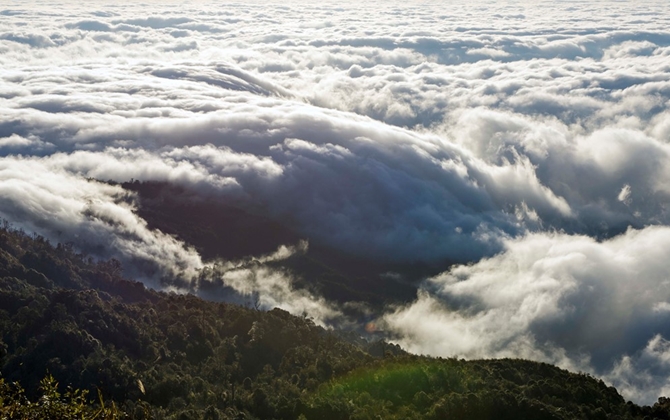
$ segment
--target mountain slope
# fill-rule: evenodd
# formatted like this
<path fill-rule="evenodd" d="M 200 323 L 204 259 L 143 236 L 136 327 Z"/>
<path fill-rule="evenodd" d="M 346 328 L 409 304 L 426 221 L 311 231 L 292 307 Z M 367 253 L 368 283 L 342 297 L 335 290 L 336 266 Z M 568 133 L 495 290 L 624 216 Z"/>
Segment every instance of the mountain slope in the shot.
<path fill-rule="evenodd" d="M 652 418 L 667 419 L 670 412 L 664 399 L 651 408 L 625 402 L 615 389 L 588 375 L 571 373 L 546 364 L 517 360 L 466 361 L 412 356 L 385 342 L 368 343 L 315 325 L 310 320 L 276 309 L 266 312 L 234 305 L 204 301 L 193 296 L 162 293 L 145 289 L 142 284 L 122 278 L 120 265 L 115 261 L 96 262 L 66 245 L 53 246 L 41 237 L 29 236 L 6 225 L 0 231 L 0 362 L 4 379 L 22 383 L 30 397 L 36 396 L 40 379 L 50 372 L 64 388 L 66 384 L 96 393 L 98 387 L 106 399 L 114 401 L 132 418 L 238 418 L 317 419 L 430 418 L 497 419 Z"/>

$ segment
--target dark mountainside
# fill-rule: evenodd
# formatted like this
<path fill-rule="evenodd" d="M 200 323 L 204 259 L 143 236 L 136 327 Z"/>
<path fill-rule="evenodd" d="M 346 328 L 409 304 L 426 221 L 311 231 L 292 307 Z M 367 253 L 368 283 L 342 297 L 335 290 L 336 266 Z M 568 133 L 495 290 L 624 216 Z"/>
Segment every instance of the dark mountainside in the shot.
<path fill-rule="evenodd" d="M 385 342 L 368 343 L 352 335 L 318 328 L 309 318 L 293 316 L 279 308 L 266 312 L 229 304 L 205 301 L 193 296 L 155 292 L 122 277 L 122 268 L 117 261 L 96 261 L 76 251 L 71 245 L 53 245 L 40 236 L 30 236 L 5 224 L 0 230 L 0 363 L 3 379 L 0 383 L 0 415 L 4 418 L 39 418 L 11 408 L 30 406 L 28 400 L 41 402 L 37 406 L 55 410 L 54 395 L 67 393 L 67 386 L 88 391 L 88 398 L 62 398 L 80 414 L 52 418 L 93 418 L 114 418 L 111 412 L 117 410 L 116 418 L 231 419 L 575 419 L 670 419 L 670 405 L 664 398 L 651 408 L 625 402 L 615 389 L 586 374 L 571 373 L 546 364 L 520 360 L 467 361 L 413 356 Z M 26 400 L 12 393 L 13 381 L 25 388 Z M 98 391 L 107 405 L 107 412 L 96 411 Z M 91 407 L 87 417 L 82 406 Z M 48 379 L 52 374 L 59 386 Z"/>
<path fill-rule="evenodd" d="M 309 239 L 309 248 L 305 254 L 295 255 L 288 259 L 270 264 L 299 274 L 294 286 L 307 289 L 316 294 L 338 303 L 357 302 L 379 309 L 389 303 L 406 303 L 416 298 L 416 285 L 420 280 L 443 271 L 448 264 L 433 267 L 425 264 L 394 264 L 387 262 L 373 261 L 351 254 L 340 252 L 297 233 L 292 229 L 290 220 L 274 221 L 258 214 L 263 212 L 245 208 L 237 203 L 225 203 L 214 198 L 205 199 L 186 190 L 166 183 L 133 181 L 121 184 L 123 188 L 137 193 L 137 214 L 148 223 L 149 227 L 175 236 L 184 242 L 196 248 L 204 260 L 224 259 L 232 260 L 272 253 L 281 245 L 294 245 L 304 239 Z M 393 276 L 387 276 L 388 272 L 397 273 Z"/>

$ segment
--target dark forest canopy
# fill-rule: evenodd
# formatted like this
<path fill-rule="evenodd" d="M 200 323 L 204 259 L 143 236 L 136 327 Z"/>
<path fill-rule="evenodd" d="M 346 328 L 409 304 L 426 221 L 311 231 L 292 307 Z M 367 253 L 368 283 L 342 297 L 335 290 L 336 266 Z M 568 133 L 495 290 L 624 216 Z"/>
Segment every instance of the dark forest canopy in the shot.
<path fill-rule="evenodd" d="M 117 261 L 96 261 L 64 244 L 53 245 L 40 236 L 30 236 L 5 224 L 0 230 L 0 360 L 2 375 L 0 390 L 0 415 L 16 418 L 38 418 L 45 405 L 45 395 L 57 395 L 62 410 L 81 410 L 71 418 L 99 418 L 252 419 L 450 419 L 615 419 L 670 418 L 670 404 L 664 398 L 652 407 L 641 407 L 624 400 L 615 389 L 586 374 L 573 373 L 542 363 L 511 359 L 471 361 L 413 356 L 386 342 L 367 342 L 351 334 L 323 329 L 304 317 L 297 317 L 277 308 L 266 312 L 242 306 L 206 301 L 193 296 L 164 293 L 146 289 L 141 283 L 122 278 L 122 268 Z M 16 411 L 18 407 L 32 407 L 36 412 Z M 84 397 L 77 397 L 72 389 L 82 390 Z M 103 412 L 98 394 L 107 408 Z"/>

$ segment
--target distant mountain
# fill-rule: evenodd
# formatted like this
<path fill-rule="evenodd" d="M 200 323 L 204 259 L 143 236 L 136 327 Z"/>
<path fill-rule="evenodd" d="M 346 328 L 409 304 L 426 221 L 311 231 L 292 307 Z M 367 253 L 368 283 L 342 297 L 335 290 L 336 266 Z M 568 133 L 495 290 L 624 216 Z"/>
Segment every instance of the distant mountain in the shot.
<path fill-rule="evenodd" d="M 213 197 L 204 198 L 177 186 L 159 182 L 133 182 L 120 184 L 126 189 L 137 193 L 137 214 L 148 223 L 149 227 L 175 236 L 187 244 L 194 247 L 205 260 L 236 260 L 244 257 L 268 254 L 275 251 L 279 246 L 296 244 L 301 240 L 309 240 L 308 252 L 271 264 L 297 273 L 295 286 L 307 289 L 336 303 L 359 302 L 379 308 L 388 303 L 408 302 L 416 298 L 416 285 L 419 280 L 443 270 L 448 264 L 437 266 L 414 264 L 394 264 L 367 259 L 340 251 L 300 234 L 293 229 L 290 222 L 273 220 L 263 215 L 261 210 L 245 207 L 238 203 L 224 202 Z"/>

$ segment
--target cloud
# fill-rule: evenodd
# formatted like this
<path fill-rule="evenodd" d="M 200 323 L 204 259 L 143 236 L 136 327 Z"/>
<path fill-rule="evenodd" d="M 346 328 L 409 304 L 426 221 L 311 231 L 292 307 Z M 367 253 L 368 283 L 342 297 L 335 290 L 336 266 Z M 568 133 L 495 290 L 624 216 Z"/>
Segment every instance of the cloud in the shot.
<path fill-rule="evenodd" d="M 396 128 L 348 113 L 325 110 L 298 102 L 279 99 L 261 99 L 244 92 L 240 104 L 227 104 L 227 108 L 202 114 L 157 101 L 153 111 L 126 103 L 124 113 L 71 112 L 76 96 L 57 113 L 23 107 L 8 112 L 3 125 L 15 135 L 34 135 L 72 155 L 59 155 L 58 160 L 78 162 L 63 165 L 83 175 L 105 180 L 173 180 L 178 178 L 214 188 L 236 184 L 253 202 L 268 208 L 272 218 L 283 219 L 290 215 L 298 232 L 345 249 L 359 249 L 375 258 L 433 261 L 475 259 L 499 250 L 499 239 L 526 231 L 550 228 L 609 237 L 631 226 L 665 223 L 668 147 L 636 129 L 605 129 L 586 135 L 574 135 L 562 123 L 540 121 L 508 113 L 477 108 L 464 112 L 452 131 L 460 146 L 434 135 Z M 262 163 L 255 172 L 231 165 L 223 176 L 221 162 L 240 155 Z M 625 184 L 631 186 L 631 205 L 625 205 L 617 197 Z M 119 159 L 132 160 L 134 168 L 111 170 Z M 520 209 L 526 209 L 536 216 L 518 219 Z M 589 183 L 577 183 L 576 176 L 589 178 Z M 270 177 L 262 167 L 274 168 Z M 117 107 L 114 100 L 106 106 Z M 646 166 L 635 164 L 644 159 Z M 75 150 L 89 149 L 87 154 Z"/>
<path fill-rule="evenodd" d="M 400 344 L 414 352 L 474 358 L 489 357 L 522 357 L 552 362 L 570 368 L 594 372 L 611 380 L 627 397 L 650 403 L 670 386 L 660 373 L 668 371 L 666 337 L 670 337 L 667 306 L 670 299 L 670 289 L 667 247 L 670 243 L 670 227 L 649 227 L 641 230 L 632 230 L 601 243 L 589 237 L 560 234 L 533 234 L 507 241 L 503 253 L 471 265 L 457 266 L 425 283 L 414 303 L 397 309 L 383 317 L 388 329 L 397 336 Z M 649 378 L 626 375 L 626 369 L 649 373 Z"/>
<path fill-rule="evenodd" d="M 148 229 L 144 220 L 138 218 L 132 211 L 132 198 L 121 188 L 74 176 L 56 168 L 51 168 L 36 160 L 27 161 L 21 158 L 5 157 L 0 163 L 0 195 L 3 203 L 0 212 L 3 218 L 30 232 L 37 232 L 53 242 L 72 242 L 96 256 L 107 258 L 115 257 L 124 262 L 130 271 L 128 274 L 158 286 L 157 281 L 162 277 L 172 278 L 193 276 L 202 265 L 200 258 L 195 252 L 167 235 Z"/>
<path fill-rule="evenodd" d="M 308 244 L 305 240 L 294 246 L 281 246 L 272 254 L 255 257 L 250 257 L 240 261 L 219 261 L 203 270 L 199 275 L 196 284 L 200 295 L 208 299 L 232 301 L 251 306 L 255 306 L 259 309 L 270 309 L 278 307 L 295 314 L 308 315 L 318 324 L 324 326 L 339 322 L 346 322 L 342 313 L 337 307 L 322 297 L 316 296 L 304 289 L 297 289 L 293 287 L 294 278 L 290 272 L 274 267 L 267 264 L 284 260 L 297 254 L 304 254 L 307 250 Z"/>
<path fill-rule="evenodd" d="M 0 138 L 0 154 L 5 155 L 12 153 L 13 154 L 21 154 L 24 152 L 28 152 L 31 154 L 47 153 L 55 151 L 56 147 L 52 144 L 43 142 L 37 138 L 26 138 L 13 134 L 8 137 Z"/>

